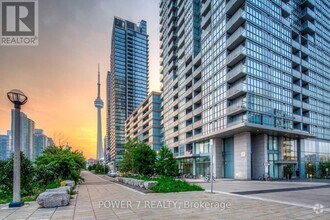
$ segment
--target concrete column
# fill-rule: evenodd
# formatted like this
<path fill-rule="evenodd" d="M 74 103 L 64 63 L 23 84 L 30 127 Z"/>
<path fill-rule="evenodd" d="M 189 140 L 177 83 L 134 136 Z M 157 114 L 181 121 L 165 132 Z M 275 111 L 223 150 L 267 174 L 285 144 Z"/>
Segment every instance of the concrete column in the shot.
<path fill-rule="evenodd" d="M 193 162 L 193 175 L 196 175 L 196 158 L 192 158 Z"/>
<path fill-rule="evenodd" d="M 264 163 L 268 163 L 267 148 L 267 135 L 265 134 L 262 134 L 251 137 L 251 142 L 252 156 L 251 161 L 252 159 L 252 179 L 256 179 L 264 174 L 265 174 L 265 168 Z"/>
<path fill-rule="evenodd" d="M 279 160 L 283 161 L 284 159 L 283 151 L 283 147 L 284 137 L 280 137 L 279 140 L 279 147 L 278 145 L 279 153 Z M 283 178 L 284 177 L 284 173 L 283 171 L 284 167 L 283 164 L 279 164 L 279 178 Z"/>
<path fill-rule="evenodd" d="M 217 178 L 222 178 L 223 176 L 223 167 L 222 169 L 223 164 L 222 147 L 222 139 L 218 138 L 214 138 L 216 139 L 213 139 L 213 166 L 214 164 L 213 171 L 216 179 Z"/>
<path fill-rule="evenodd" d="M 237 179 L 242 179 L 246 180 L 251 179 L 251 136 L 250 132 L 243 132 L 245 133 L 241 133 L 234 136 L 234 178 Z"/>

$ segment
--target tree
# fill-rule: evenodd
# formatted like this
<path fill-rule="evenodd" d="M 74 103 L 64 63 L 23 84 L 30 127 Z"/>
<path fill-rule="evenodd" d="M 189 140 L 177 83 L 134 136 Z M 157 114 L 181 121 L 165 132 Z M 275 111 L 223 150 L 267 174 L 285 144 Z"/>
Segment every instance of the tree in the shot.
<path fill-rule="evenodd" d="M 95 168 L 91 170 L 93 170 L 96 174 L 107 174 L 109 171 L 109 167 L 107 165 L 99 164 L 100 163 L 96 164 Z"/>
<path fill-rule="evenodd" d="M 330 160 L 323 160 L 325 161 L 320 161 L 319 164 L 319 169 L 318 167 L 319 171 L 320 177 L 328 177 L 328 176 L 330 173 Z M 328 172 L 327 170 L 328 168 Z"/>
<path fill-rule="evenodd" d="M 45 149 L 42 155 L 37 158 L 35 162 L 36 166 L 37 174 L 38 179 L 41 185 L 46 186 L 49 184 L 62 180 L 68 179 L 73 180 L 77 182 L 83 178 L 80 175 L 80 171 L 86 167 L 86 162 L 82 154 L 78 151 L 72 151 L 69 149 L 65 149 L 61 147 L 57 147 L 53 146 L 54 147 L 49 147 Z"/>
<path fill-rule="evenodd" d="M 155 164 L 157 172 L 160 175 L 168 177 L 174 177 L 178 175 L 178 165 L 177 161 L 174 157 L 173 153 L 166 147 L 162 147 L 160 151 L 159 152 L 159 158 L 157 159 Z"/>
<path fill-rule="evenodd" d="M 124 152 L 122 161 L 120 161 L 119 168 L 120 166 L 120 171 L 123 172 L 128 173 L 133 171 L 133 164 L 132 157 L 133 151 L 139 144 L 139 143 L 138 139 L 134 138 L 135 139 L 129 139 L 127 143 L 124 146 Z"/>
<path fill-rule="evenodd" d="M 25 156 L 23 152 L 20 153 L 21 163 L 21 193 L 23 196 L 32 193 L 34 180 L 34 174 L 35 170 L 33 166 L 33 163 Z M 0 162 L 0 192 L 2 193 L 11 195 L 12 194 L 13 186 L 13 168 L 14 164 L 13 159 L 14 156 L 12 154 L 11 158 Z"/>
<path fill-rule="evenodd" d="M 154 172 L 154 166 L 156 159 L 156 152 L 149 147 L 146 143 L 139 141 L 135 148 L 133 148 L 132 153 L 132 171 L 137 174 L 142 175 L 152 175 Z"/>

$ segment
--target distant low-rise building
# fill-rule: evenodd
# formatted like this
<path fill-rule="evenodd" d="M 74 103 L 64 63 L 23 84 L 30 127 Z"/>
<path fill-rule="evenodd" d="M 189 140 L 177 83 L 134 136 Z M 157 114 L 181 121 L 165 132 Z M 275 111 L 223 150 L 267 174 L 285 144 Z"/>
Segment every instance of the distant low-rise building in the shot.
<path fill-rule="evenodd" d="M 125 140 L 136 138 L 149 144 L 153 150 L 160 150 L 162 143 L 161 144 L 162 138 L 161 115 L 161 100 L 159 92 L 151 92 L 149 95 L 135 111 L 130 115 L 126 121 L 125 126 Z"/>
<path fill-rule="evenodd" d="M 91 158 L 90 157 L 87 161 L 87 167 L 92 166 L 95 164 L 97 164 L 98 160 Z"/>

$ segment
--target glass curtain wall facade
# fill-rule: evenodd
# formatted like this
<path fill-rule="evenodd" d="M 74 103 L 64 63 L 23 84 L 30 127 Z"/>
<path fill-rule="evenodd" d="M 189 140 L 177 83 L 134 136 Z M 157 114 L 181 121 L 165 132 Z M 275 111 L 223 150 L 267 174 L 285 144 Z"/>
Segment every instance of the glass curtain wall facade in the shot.
<path fill-rule="evenodd" d="M 111 75 L 110 71 L 107 72 L 106 83 L 106 134 L 104 142 L 104 157 L 106 162 L 110 162 L 111 161 L 110 146 L 111 140 L 110 142 L 111 132 L 111 113 L 111 82 L 110 84 Z"/>
<path fill-rule="evenodd" d="M 142 102 L 147 97 L 148 89 L 148 76 L 149 72 L 148 67 L 148 46 L 147 23 L 143 20 L 138 24 L 115 17 L 114 20 L 112 38 L 110 62 L 110 92 L 107 93 L 110 95 L 110 112 L 108 116 L 110 125 L 110 161 L 116 161 L 122 159 L 123 149 L 125 141 L 125 120 Z"/>
<path fill-rule="evenodd" d="M 34 138 L 35 126 L 35 122 L 27 117 L 27 115 L 21 112 L 20 115 L 20 148 L 24 155 L 31 160 L 35 159 L 34 158 Z M 11 119 L 12 117 L 11 124 L 11 137 L 14 137 L 15 126 L 14 121 L 14 110 L 12 110 L 11 113 Z M 11 149 L 14 149 L 14 145 L 13 147 L 12 145 Z M 13 141 L 10 143 L 13 145 Z"/>
<path fill-rule="evenodd" d="M 0 135 L 0 160 L 4 160 L 8 159 L 11 155 L 10 156 L 9 141 L 9 136 L 7 135 Z"/>
<path fill-rule="evenodd" d="M 329 28 L 330 19 L 326 13 L 330 8 L 330 2 L 323 0 L 173 0 L 168 1 L 162 0 L 160 4 L 162 82 L 163 86 L 163 120 L 165 136 L 165 142 L 179 158 L 196 158 L 204 156 L 198 153 L 201 142 L 208 142 L 213 138 L 215 155 L 216 176 L 247 179 L 256 178 L 268 171 L 273 177 L 282 177 L 284 167 L 291 165 L 304 176 L 304 171 L 301 167 L 303 152 L 309 152 L 303 149 L 305 139 L 314 137 L 317 143 L 322 140 L 326 149 L 330 148 L 330 121 L 329 117 L 330 91 L 325 84 L 329 81 L 330 71 L 328 59 L 330 59 Z M 231 148 L 226 147 L 225 138 L 233 138 L 233 157 L 222 156 L 231 152 Z M 271 144 L 267 139 L 277 139 Z M 260 148 L 266 154 L 259 155 Z M 267 168 L 262 164 L 270 164 Z"/>

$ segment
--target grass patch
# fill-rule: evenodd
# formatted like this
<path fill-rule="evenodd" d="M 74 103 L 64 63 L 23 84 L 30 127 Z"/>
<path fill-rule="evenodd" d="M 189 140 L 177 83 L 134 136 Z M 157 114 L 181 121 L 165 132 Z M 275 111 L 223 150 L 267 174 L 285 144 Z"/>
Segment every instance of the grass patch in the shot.
<path fill-rule="evenodd" d="M 152 191 L 160 193 L 180 192 L 193 191 L 204 191 L 204 190 L 201 186 L 193 184 L 191 184 L 183 180 L 177 180 L 173 178 L 165 177 L 159 177 L 161 178 L 152 179 L 150 180 L 154 180 L 158 182 L 159 183 L 155 186 L 151 188 Z"/>
<path fill-rule="evenodd" d="M 9 203 L 13 201 L 13 199 L 11 195 L 0 195 L 0 204 L 5 204 Z M 34 195 L 30 196 L 22 196 L 21 200 L 24 202 L 28 202 L 37 200 L 36 199 L 36 196 Z"/>
<path fill-rule="evenodd" d="M 192 191 L 204 191 L 204 190 L 201 186 L 189 183 L 183 180 L 178 180 L 174 178 L 170 177 L 164 177 L 152 178 L 145 176 L 128 176 L 124 178 L 132 178 L 147 181 L 156 181 L 159 183 L 158 184 L 150 189 L 153 191 L 159 193 L 181 192 Z"/>
<path fill-rule="evenodd" d="M 11 195 L 7 195 L 0 192 L 0 204 L 3 204 L 8 203 L 12 201 L 12 196 Z"/>

